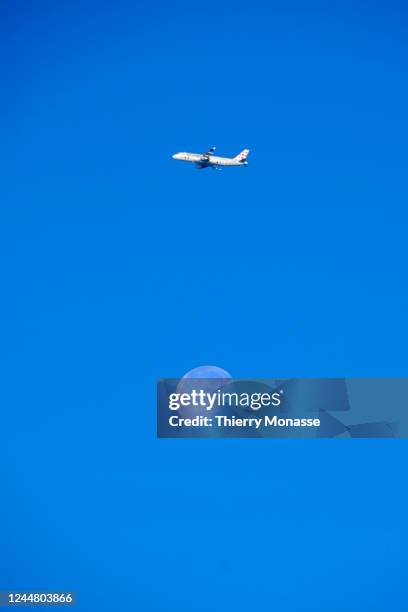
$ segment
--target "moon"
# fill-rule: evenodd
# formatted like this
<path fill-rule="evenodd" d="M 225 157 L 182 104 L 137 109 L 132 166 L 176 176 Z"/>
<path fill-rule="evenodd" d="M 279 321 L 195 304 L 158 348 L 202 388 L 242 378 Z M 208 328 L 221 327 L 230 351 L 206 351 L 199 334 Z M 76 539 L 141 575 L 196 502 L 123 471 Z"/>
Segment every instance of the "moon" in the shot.
<path fill-rule="evenodd" d="M 205 365 L 203 366 L 199 366 L 187 372 L 181 379 L 192 379 L 190 378 L 198 379 L 204 379 L 215 378 L 228 379 L 232 378 L 231 374 L 230 374 L 224 369 L 217 366 L 209 365 Z"/>
<path fill-rule="evenodd" d="M 209 393 L 213 393 L 224 387 L 225 385 L 229 384 L 232 379 L 231 374 L 224 369 L 213 365 L 203 365 L 192 369 L 183 376 L 178 383 L 177 388 L 177 393 L 190 393 L 195 389 L 201 389 Z M 184 417 L 190 417 L 197 415 L 197 409 L 193 406 L 180 408 L 179 414 Z"/>

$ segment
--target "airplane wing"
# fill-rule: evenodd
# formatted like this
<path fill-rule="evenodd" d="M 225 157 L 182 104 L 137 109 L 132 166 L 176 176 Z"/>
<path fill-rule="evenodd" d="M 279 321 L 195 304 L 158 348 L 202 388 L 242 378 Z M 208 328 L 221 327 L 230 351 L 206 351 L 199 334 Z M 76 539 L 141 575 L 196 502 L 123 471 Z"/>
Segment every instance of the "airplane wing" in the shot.
<path fill-rule="evenodd" d="M 216 147 L 211 147 L 206 153 L 202 154 L 202 159 L 207 159 L 213 154 L 216 149 Z"/>

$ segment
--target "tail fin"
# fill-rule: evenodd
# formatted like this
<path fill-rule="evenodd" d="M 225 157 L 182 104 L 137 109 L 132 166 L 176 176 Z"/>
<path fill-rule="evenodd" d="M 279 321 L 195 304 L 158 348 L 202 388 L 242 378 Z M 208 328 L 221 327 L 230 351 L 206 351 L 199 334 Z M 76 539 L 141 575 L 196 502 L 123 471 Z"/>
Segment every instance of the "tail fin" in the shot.
<path fill-rule="evenodd" d="M 247 157 L 249 153 L 249 149 L 245 149 L 237 155 L 234 159 L 239 162 L 245 162 Z"/>

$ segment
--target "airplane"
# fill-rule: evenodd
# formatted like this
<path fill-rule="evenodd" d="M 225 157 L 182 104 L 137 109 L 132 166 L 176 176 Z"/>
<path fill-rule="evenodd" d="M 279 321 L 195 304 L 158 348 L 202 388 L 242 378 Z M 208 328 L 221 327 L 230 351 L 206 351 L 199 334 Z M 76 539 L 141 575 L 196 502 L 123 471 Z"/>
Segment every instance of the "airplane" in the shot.
<path fill-rule="evenodd" d="M 213 154 L 217 147 L 211 147 L 205 154 L 199 154 L 184 152 L 180 152 L 173 155 L 172 158 L 178 160 L 190 162 L 194 163 L 198 169 L 203 169 L 209 167 L 219 170 L 223 166 L 244 166 L 248 165 L 247 158 L 250 150 L 245 149 L 234 158 L 215 156 Z"/>

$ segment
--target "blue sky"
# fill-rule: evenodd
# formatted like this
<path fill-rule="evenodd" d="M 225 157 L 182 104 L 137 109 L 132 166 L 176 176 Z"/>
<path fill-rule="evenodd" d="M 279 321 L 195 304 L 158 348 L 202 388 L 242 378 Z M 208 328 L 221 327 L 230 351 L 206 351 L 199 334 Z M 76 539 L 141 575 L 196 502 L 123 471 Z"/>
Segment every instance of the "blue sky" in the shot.
<path fill-rule="evenodd" d="M 82 597 L 77 609 L 195 610 L 254 604 L 259 608 L 332 610 L 383 609 L 392 595 L 394 610 L 402 610 L 401 587 L 406 499 L 401 490 L 406 452 L 403 443 L 358 442 L 353 444 L 231 441 L 155 441 L 155 379 L 179 375 L 202 363 L 218 364 L 236 376 L 404 376 L 406 372 L 408 286 L 406 234 L 408 108 L 406 9 L 400 2 L 269 3 L 87 2 L 2 3 L 1 50 L 5 94 L 0 101 L 3 127 L 0 246 L 2 264 L 1 337 L 3 436 L 1 463 L 5 485 L 5 550 L 0 566 L 5 587 L 76 588 Z M 251 150 L 248 168 L 201 172 L 170 159 L 175 150 L 204 151 L 215 144 L 219 153 L 232 156 L 247 146 Z M 94 594 L 102 583 L 110 594 Z M 382 585 L 374 596 L 368 585 Z"/>

